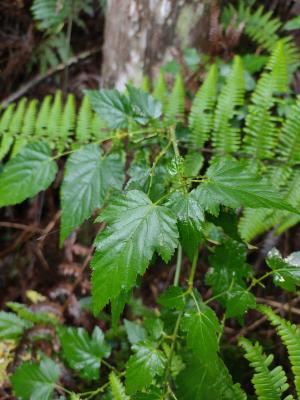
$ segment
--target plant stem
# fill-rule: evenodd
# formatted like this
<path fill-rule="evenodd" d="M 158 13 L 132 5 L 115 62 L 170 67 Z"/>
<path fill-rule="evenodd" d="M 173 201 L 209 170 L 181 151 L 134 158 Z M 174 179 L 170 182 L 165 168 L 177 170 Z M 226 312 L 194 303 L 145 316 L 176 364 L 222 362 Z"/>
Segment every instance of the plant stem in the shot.
<path fill-rule="evenodd" d="M 190 274 L 188 280 L 188 285 L 189 291 L 191 291 L 193 287 L 193 285 L 196 269 L 199 255 L 199 251 L 196 251 L 194 255 L 192 265 Z"/>
<path fill-rule="evenodd" d="M 175 157 L 180 157 L 180 155 L 177 142 L 175 131 L 175 127 L 171 127 L 170 130 L 170 139 L 172 143 L 175 155 L 177 156 Z"/>
<path fill-rule="evenodd" d="M 177 253 L 177 258 L 175 274 L 174 279 L 174 286 L 178 286 L 179 284 L 179 280 L 181 271 L 182 259 L 182 247 L 180 243 L 179 242 Z"/>

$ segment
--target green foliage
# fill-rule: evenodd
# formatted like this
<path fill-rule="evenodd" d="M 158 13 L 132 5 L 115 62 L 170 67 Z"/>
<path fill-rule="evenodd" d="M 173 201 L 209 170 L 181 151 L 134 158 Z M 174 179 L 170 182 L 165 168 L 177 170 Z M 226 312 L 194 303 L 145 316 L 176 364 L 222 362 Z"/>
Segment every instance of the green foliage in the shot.
<path fill-rule="evenodd" d="M 254 368 L 255 372 L 252 380 L 257 396 L 259 400 L 280 400 L 282 395 L 288 388 L 287 378 L 281 366 L 278 366 L 272 369 L 269 368 L 273 360 L 274 356 L 272 355 L 266 356 L 263 352 L 262 347 L 257 343 L 254 345 L 248 340 L 242 337 L 239 342 L 246 352 L 245 357 L 250 361 L 250 365 Z"/>
<path fill-rule="evenodd" d="M 105 341 L 103 332 L 96 326 L 90 339 L 86 330 L 82 328 L 61 328 L 59 332 L 59 337 L 60 339 L 64 357 L 71 368 L 78 372 L 81 378 L 89 380 L 95 380 L 99 379 L 101 358 L 110 356 L 110 346 Z"/>
<path fill-rule="evenodd" d="M 191 133 L 190 136 L 190 141 L 192 145 L 198 148 L 202 148 L 205 143 L 209 137 L 209 135 L 213 126 L 213 112 L 216 100 L 217 90 L 217 77 L 218 71 L 216 65 L 211 66 L 206 78 L 202 85 L 198 90 L 193 100 L 191 111 L 189 115 L 189 125 Z"/>
<path fill-rule="evenodd" d="M 243 242 L 275 225 L 278 233 L 299 221 L 300 190 L 299 155 L 299 100 L 287 93 L 295 58 L 293 47 L 283 38 L 272 46 L 272 54 L 253 92 L 248 83 L 255 84 L 240 56 L 235 57 L 229 73 L 224 79 L 226 65 L 213 65 L 195 96 L 185 88 L 183 75 L 178 73 L 170 93 L 162 72 L 153 87 L 147 83 L 146 92 L 128 85 L 123 93 L 116 90 L 88 91 L 78 107 L 72 94 L 64 101 L 61 92 L 46 97 L 42 102 L 21 100 L 16 106 L 11 106 L 0 116 L 1 154 L 5 158 L 0 175 L 0 206 L 18 204 L 47 188 L 55 179 L 58 161 L 63 170 L 60 192 L 61 211 L 60 244 L 92 214 L 101 227 L 94 243 L 95 249 L 92 259 L 92 298 L 88 300 L 96 319 L 101 318 L 92 334 L 89 329 L 91 319 L 87 318 L 87 330 L 80 327 L 64 327 L 57 317 L 18 303 L 6 304 L 14 313 L 0 312 L 0 339 L 13 340 L 16 347 L 24 337 L 29 350 L 39 362 L 22 363 L 11 378 L 16 396 L 26 399 L 53 398 L 64 390 L 70 398 L 137 399 L 197 399 L 244 400 L 248 397 L 233 380 L 222 359 L 224 326 L 229 318 L 242 325 L 248 309 L 257 308 L 253 287 L 271 275 L 275 283 L 285 290 L 295 292 L 299 283 L 299 253 L 294 253 L 285 259 L 273 250 L 266 259 L 271 270 L 257 278 L 247 261 L 247 245 Z M 270 368 L 271 358 L 264 355 L 261 347 L 242 339 L 241 343 L 255 371 L 253 380 L 258 399 L 281 398 L 287 387 L 285 375 L 281 367 Z M 298 329 L 261 308 L 275 326 L 287 347 L 295 378 L 296 388 L 299 393 Z M 134 297 L 148 267 L 161 269 L 163 276 L 169 276 L 167 284 L 159 286 L 149 309 Z M 54 362 L 35 352 L 36 328 L 52 332 L 41 335 L 48 343 L 52 359 L 71 369 L 85 391 L 78 393 L 61 387 L 68 384 Z M 175 265 L 173 284 L 167 267 L 162 263 Z M 272 19 L 269 15 L 265 20 L 269 34 Z M 104 307 L 111 302 L 111 318 Z M 263 63 L 259 60 L 260 67 L 252 66 L 256 74 Z M 127 319 L 118 321 L 124 310 Z M 252 19 L 252 14 L 245 10 L 245 17 Z M 200 268 L 208 259 L 208 269 Z M 257 11 L 253 20 L 263 17 Z M 191 51 L 186 57 L 194 57 Z M 155 307 L 155 299 L 161 308 Z"/>
<path fill-rule="evenodd" d="M 232 70 L 218 98 L 214 119 L 214 125 L 212 137 L 213 145 L 218 152 L 223 153 L 231 153 L 236 151 L 239 149 L 240 141 L 240 137 L 239 128 L 231 125 L 233 118 L 237 112 L 237 107 L 243 106 L 244 98 L 244 72 L 241 58 L 237 55 L 233 62 Z"/>
<path fill-rule="evenodd" d="M 44 357 L 40 363 L 27 362 L 18 367 L 11 379 L 14 391 L 16 395 L 25 400 L 49 400 L 53 398 L 53 393 L 60 374 L 60 370 L 57 364 L 49 358 Z"/>
<path fill-rule="evenodd" d="M 29 329 L 32 325 L 32 324 L 26 321 L 25 321 L 13 313 L 10 313 L 2 311 L 1 313 L 0 311 L 0 339 L 9 339 L 18 337 L 22 335 L 26 329 Z"/>
<path fill-rule="evenodd" d="M 1 207 L 22 202 L 26 199 L 32 197 L 42 190 L 46 190 L 53 181 L 57 172 L 57 166 L 51 156 L 51 151 L 48 145 L 44 142 L 36 142 L 25 147 L 17 156 L 7 163 L 3 171 L 0 176 L 0 205 Z"/>
<path fill-rule="evenodd" d="M 300 396 L 300 336 L 300 330 L 297 326 L 275 314 L 270 308 L 265 306 L 261 306 L 260 309 L 268 318 L 272 324 L 276 327 L 278 333 L 281 338 L 287 349 L 289 358 L 291 365 L 292 371 L 294 374 L 294 382 L 296 390 L 298 397 Z"/>
<path fill-rule="evenodd" d="M 145 342 L 146 343 L 133 346 L 136 353 L 132 355 L 126 365 L 126 387 L 129 394 L 135 393 L 137 391 L 149 386 L 156 375 L 162 375 L 165 367 L 166 359 L 163 353 L 159 350 L 154 347 L 151 343 Z"/>
<path fill-rule="evenodd" d="M 117 154 L 113 154 L 106 156 L 102 156 L 99 147 L 95 144 L 89 144 L 71 155 L 67 161 L 66 170 L 62 186 L 62 199 L 61 244 L 68 235 L 86 219 L 90 217 L 93 211 L 102 206 L 105 199 L 111 189 L 120 189 L 124 179 L 124 164 L 121 156 Z"/>
<path fill-rule="evenodd" d="M 96 238 L 96 251 L 92 262 L 93 272 L 92 280 L 95 312 L 102 308 L 109 300 L 119 295 L 122 289 L 129 290 L 135 283 L 138 275 L 143 275 L 155 251 L 163 258 L 165 262 L 169 261 L 177 245 L 178 235 L 175 218 L 168 208 L 154 204 L 143 192 L 133 190 L 124 195 L 116 196 L 101 215 L 101 219 L 109 225 L 107 229 Z"/>

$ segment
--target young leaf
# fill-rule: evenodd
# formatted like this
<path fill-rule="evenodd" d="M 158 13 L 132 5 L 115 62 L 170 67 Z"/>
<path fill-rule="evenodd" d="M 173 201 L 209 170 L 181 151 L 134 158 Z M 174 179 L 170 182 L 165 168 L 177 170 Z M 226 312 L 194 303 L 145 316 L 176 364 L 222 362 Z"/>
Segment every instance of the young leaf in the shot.
<path fill-rule="evenodd" d="M 234 317 L 243 316 L 248 309 L 256 307 L 256 300 L 254 295 L 245 289 L 236 287 L 234 290 L 228 292 L 227 300 L 226 305 L 226 317 L 229 318 Z"/>
<path fill-rule="evenodd" d="M 3 171 L 0 175 L 0 207 L 17 204 L 20 203 L 26 199 L 34 196 L 39 192 L 48 188 L 48 187 L 53 181 L 57 172 L 57 166 L 51 156 L 51 150 L 47 144 L 43 142 L 35 142 L 26 146 L 13 158 L 6 164 Z"/>
<path fill-rule="evenodd" d="M 89 380 L 95 380 L 99 379 L 101 358 L 110 356 L 110 346 L 105 342 L 103 333 L 100 328 L 96 326 L 91 337 L 90 337 L 85 329 L 81 328 L 60 328 L 59 335 L 64 356 L 70 367 L 77 371 L 81 377 L 81 378 Z"/>
<path fill-rule="evenodd" d="M 15 314 L 2 311 L 1 313 L 0 311 L 0 339 L 10 339 L 18 337 L 23 334 L 23 332 L 27 329 L 29 329 L 32 325 L 31 323 L 20 318 L 16 315 Z"/>
<path fill-rule="evenodd" d="M 167 262 L 171 257 L 177 245 L 178 233 L 174 216 L 166 207 L 157 205 L 151 201 L 143 192 L 132 190 L 125 195 L 121 195 L 113 199 L 101 216 L 110 226 L 100 234 L 96 240 L 96 251 L 92 263 L 93 270 L 92 283 L 93 302 L 95 312 L 102 308 L 109 300 L 119 295 L 122 290 L 128 290 L 135 284 L 137 276 L 144 273 L 155 251 Z"/>
<path fill-rule="evenodd" d="M 131 344 L 135 344 L 139 342 L 143 341 L 147 338 L 147 334 L 145 330 L 142 326 L 138 324 L 125 319 L 124 322 L 125 329 L 128 337 L 128 339 Z"/>
<path fill-rule="evenodd" d="M 198 247 L 202 237 L 201 233 L 202 229 L 202 222 L 204 222 L 204 214 L 203 210 L 197 201 L 197 197 L 194 192 L 188 193 L 179 192 L 175 192 L 171 197 L 167 204 L 177 216 L 179 233 L 180 235 L 180 241 L 184 249 L 187 253 L 190 259 L 193 259 L 194 254 Z"/>
<path fill-rule="evenodd" d="M 128 118 L 131 112 L 131 108 L 126 97 L 119 92 L 115 89 L 110 90 L 104 89 L 100 91 L 92 90 L 88 90 L 86 93 L 94 110 L 107 124 L 109 128 L 113 129 L 117 129 L 126 128 L 128 124 Z"/>
<path fill-rule="evenodd" d="M 163 353 L 159 350 L 152 346 L 152 344 L 147 342 L 147 343 L 140 345 L 133 346 L 137 354 L 132 355 L 126 365 L 126 384 L 127 392 L 131 394 L 146 387 L 150 385 L 153 379 L 157 375 L 161 375 L 164 371 L 166 359 Z"/>
<path fill-rule="evenodd" d="M 90 217 L 93 211 L 101 206 L 109 190 L 113 188 L 120 189 L 124 179 L 124 163 L 119 154 L 111 154 L 106 157 L 102 157 L 100 149 L 96 144 L 89 144 L 80 150 L 73 153 L 69 158 L 66 165 L 66 171 L 61 191 L 62 203 L 61 238 L 61 244 L 69 234 L 86 219 Z"/>
<path fill-rule="evenodd" d="M 168 308 L 173 308 L 177 310 L 183 310 L 185 306 L 185 298 L 184 293 L 182 289 L 176 286 L 171 286 L 164 292 L 160 295 L 158 299 L 158 303 Z"/>
<path fill-rule="evenodd" d="M 296 286 L 300 286 L 300 252 L 296 252 L 292 253 L 286 258 L 282 258 L 282 257 L 277 249 L 273 248 L 268 254 L 266 261 L 269 267 L 274 271 L 274 275 L 273 279 L 275 284 L 289 291 L 296 291 Z"/>
<path fill-rule="evenodd" d="M 133 114 L 134 118 L 138 123 L 142 124 L 146 124 L 152 119 L 158 119 L 161 115 L 162 111 L 162 107 L 161 103 L 156 100 L 149 94 L 139 89 L 129 85 L 127 85 L 127 90 L 129 95 L 129 99 L 131 106 L 133 109 Z"/>
<path fill-rule="evenodd" d="M 109 376 L 109 380 L 113 397 L 113 400 L 129 400 L 129 397 L 126 395 L 124 386 L 118 376 L 113 372 L 111 372 Z"/>
<path fill-rule="evenodd" d="M 53 392 L 55 388 L 55 385 L 59 378 L 60 370 L 57 364 L 45 356 L 39 364 L 30 362 L 26 362 L 19 366 L 14 374 L 11 378 L 13 389 L 17 396 L 24 400 L 49 400 L 53 398 Z"/>
<path fill-rule="evenodd" d="M 187 333 L 187 346 L 199 356 L 203 360 L 208 361 L 217 355 L 219 347 L 217 335 L 221 330 L 219 322 L 214 312 L 210 307 L 200 304 L 198 311 L 190 311 L 185 314 L 182 326 Z"/>
<path fill-rule="evenodd" d="M 263 181 L 248 171 L 242 163 L 227 159 L 223 159 L 212 164 L 208 169 L 206 173 L 207 180 L 203 183 L 195 190 L 198 200 L 203 207 L 209 211 L 213 208 L 217 208 L 221 204 L 233 208 L 237 208 L 241 206 L 246 206 L 252 208 L 271 208 L 287 210 L 293 212 L 298 213 L 298 211 L 283 199 L 283 196 L 276 189 L 272 188 L 268 182 Z"/>

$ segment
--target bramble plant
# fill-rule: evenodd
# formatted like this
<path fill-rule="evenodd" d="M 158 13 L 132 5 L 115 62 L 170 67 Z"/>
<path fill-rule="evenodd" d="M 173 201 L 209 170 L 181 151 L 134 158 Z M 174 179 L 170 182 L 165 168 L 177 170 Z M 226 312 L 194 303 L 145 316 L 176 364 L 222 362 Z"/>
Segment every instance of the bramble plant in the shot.
<path fill-rule="evenodd" d="M 17 341 L 36 324 L 51 326 L 59 340 L 61 351 L 52 359 L 40 353 L 36 362 L 23 362 L 11 377 L 14 393 L 22 399 L 52 399 L 58 393 L 72 399 L 89 399 L 95 397 L 106 399 L 246 399 L 247 395 L 232 378 L 221 356 L 222 336 L 225 322 L 229 317 L 242 321 L 247 310 L 257 308 L 275 325 L 287 348 L 295 379 L 296 391 L 299 397 L 299 362 L 300 346 L 298 329 L 265 307 L 258 307 L 252 289 L 272 275 L 275 284 L 292 293 L 300 285 L 298 252 L 284 259 L 275 248 L 266 258 L 270 269 L 265 275 L 257 277 L 247 261 L 247 242 L 273 225 L 280 232 L 299 221 L 300 185 L 300 134 L 299 99 L 290 97 L 289 110 L 281 115 L 282 96 L 289 91 L 290 70 L 297 62 L 297 55 L 292 44 L 286 40 L 279 40 L 276 44 L 252 93 L 245 84 L 245 70 L 242 57 L 235 56 L 227 80 L 219 85 L 218 65 L 211 66 L 204 82 L 193 99 L 190 113 L 185 115 L 185 88 L 181 74 L 177 75 L 170 95 L 162 73 L 151 94 L 129 85 L 123 94 L 116 90 L 87 91 L 77 114 L 72 94 L 63 105 L 60 92 L 53 101 L 47 96 L 39 109 L 37 102 L 21 100 L 14 111 L 14 105 L 5 110 L 0 121 L 0 131 L 3 135 L 0 154 L 9 158 L 0 175 L 0 207 L 17 204 L 48 188 L 55 179 L 58 169 L 56 160 L 67 158 L 60 192 L 61 206 L 60 244 L 87 219 L 96 214 L 101 227 L 94 243 L 95 251 L 91 262 L 92 274 L 92 310 L 96 317 L 109 303 L 111 308 L 111 329 L 104 333 L 97 325 L 90 336 L 83 328 L 62 326 L 57 317 L 42 312 L 36 313 L 19 303 L 9 303 L 8 307 L 14 312 L 0 312 L 0 338 Z M 140 323 L 126 320 L 120 325 L 119 320 L 126 304 L 132 302 L 132 292 L 139 284 L 146 270 L 152 267 L 158 256 L 168 265 L 177 256 L 173 283 L 156 298 L 160 308 L 150 309 L 140 306 Z M 240 338 L 240 343 L 255 371 L 253 382 L 258 400 L 277 400 L 289 388 L 282 366 L 269 370 L 271 358 L 264 355 L 261 346 Z M 62 362 L 92 388 L 76 394 L 60 381 Z M 213 294 L 204 300 L 195 281 L 204 248 L 209 254 L 209 268 L 203 280 Z M 124 351 L 116 344 L 125 331 L 132 351 L 125 364 L 117 361 L 116 353 Z M 104 368 L 110 370 L 109 378 L 99 387 L 100 372 Z M 220 321 L 212 306 L 218 301 L 223 315 Z M 189 271 L 182 265 L 185 255 L 190 263 Z M 7 156 L 12 148 L 12 157 Z"/>

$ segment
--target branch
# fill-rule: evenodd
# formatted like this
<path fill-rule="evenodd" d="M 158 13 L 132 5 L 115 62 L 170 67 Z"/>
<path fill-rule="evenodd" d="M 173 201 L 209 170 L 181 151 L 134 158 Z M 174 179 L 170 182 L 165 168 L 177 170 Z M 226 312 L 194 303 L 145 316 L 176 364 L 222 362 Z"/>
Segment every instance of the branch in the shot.
<path fill-rule="evenodd" d="M 38 75 L 28 82 L 22 86 L 15 92 L 9 96 L 1 102 L 0 109 L 6 108 L 10 103 L 16 100 L 32 89 L 32 88 L 53 75 L 57 73 L 62 71 L 70 66 L 88 58 L 96 54 L 102 50 L 98 47 L 96 47 L 82 52 L 77 55 L 70 58 L 64 63 L 59 64 L 53 68 L 49 69 L 46 73 Z"/>

